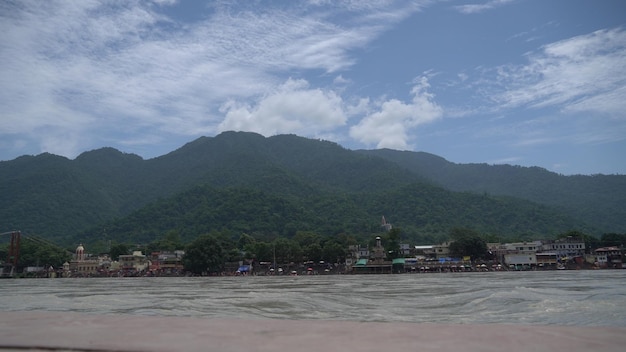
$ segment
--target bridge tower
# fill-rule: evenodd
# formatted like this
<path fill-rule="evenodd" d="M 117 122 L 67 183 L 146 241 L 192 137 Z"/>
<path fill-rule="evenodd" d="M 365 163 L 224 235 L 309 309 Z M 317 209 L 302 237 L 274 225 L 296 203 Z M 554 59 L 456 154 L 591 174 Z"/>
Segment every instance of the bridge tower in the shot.
<path fill-rule="evenodd" d="M 10 245 L 6 262 L 7 264 L 11 265 L 10 273 L 7 274 L 12 277 L 14 273 L 17 269 L 17 267 L 19 260 L 19 256 L 21 236 L 21 231 L 12 231 L 10 232 L 0 233 L 0 236 L 7 235 L 11 235 Z M 3 267 L 2 275 L 5 275 Z"/>

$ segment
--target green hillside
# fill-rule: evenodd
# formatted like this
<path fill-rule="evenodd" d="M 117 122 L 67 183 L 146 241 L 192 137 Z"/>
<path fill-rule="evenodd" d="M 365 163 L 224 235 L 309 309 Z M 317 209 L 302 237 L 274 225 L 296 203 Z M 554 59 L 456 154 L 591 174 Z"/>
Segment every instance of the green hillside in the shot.
<path fill-rule="evenodd" d="M 361 154 L 380 157 L 404 167 L 414 173 L 450 190 L 480 194 L 504 195 L 527 200 L 556 208 L 603 231 L 626 232 L 626 175 L 585 175 L 563 176 L 538 167 L 525 167 L 506 165 L 468 164 L 457 164 L 449 162 L 442 158 L 428 153 L 395 151 L 387 149 L 375 150 L 357 151 Z"/>
<path fill-rule="evenodd" d="M 443 238 L 451 227 L 464 226 L 497 236 L 527 236 L 548 237 L 572 229 L 598 235 L 607 232 L 625 232 L 623 209 L 614 205 L 624 198 L 624 176 L 594 176 L 564 177 L 537 168 L 499 167 L 453 164 L 430 154 L 382 150 L 372 151 L 351 151 L 331 142 L 286 135 L 266 138 L 255 133 L 227 132 L 214 137 L 202 137 L 168 154 L 148 160 L 110 148 L 104 148 L 83 153 L 74 160 L 48 154 L 21 157 L 11 161 L 0 162 L 0 226 L 6 230 L 17 229 L 62 243 L 106 238 L 126 242 L 148 242 L 170 230 L 180 231 L 186 241 L 210 230 L 253 233 L 259 236 L 291 236 L 297 231 L 312 231 L 329 235 L 340 233 L 367 235 L 379 230 L 380 216 L 385 215 L 410 238 L 418 242 L 428 242 Z M 579 216 L 589 208 L 590 217 Z"/>
<path fill-rule="evenodd" d="M 457 227 L 471 228 L 482 233 L 507 238 L 522 237 L 526 238 L 551 237 L 574 228 L 589 230 L 582 224 L 547 207 L 516 199 L 474 195 L 467 193 L 456 193 L 423 184 L 411 184 L 390 192 L 364 193 L 322 193 L 306 197 L 295 197 L 242 188 L 217 189 L 209 187 L 197 187 L 167 199 L 163 199 L 141 209 L 122 219 L 105 224 L 107 239 L 119 242 L 148 243 L 169 231 L 177 231 L 186 242 L 200 234 L 214 231 L 229 233 L 236 237 L 245 232 L 257 238 L 292 237 L 299 231 L 312 232 L 325 235 L 333 235 L 344 233 L 366 238 L 380 231 L 381 214 L 388 214 L 387 218 L 403 231 L 403 237 L 417 243 L 431 243 L 445 240 L 450 229 Z M 73 239 L 76 243 L 101 231 L 95 227 L 91 232 L 83 233 Z"/>

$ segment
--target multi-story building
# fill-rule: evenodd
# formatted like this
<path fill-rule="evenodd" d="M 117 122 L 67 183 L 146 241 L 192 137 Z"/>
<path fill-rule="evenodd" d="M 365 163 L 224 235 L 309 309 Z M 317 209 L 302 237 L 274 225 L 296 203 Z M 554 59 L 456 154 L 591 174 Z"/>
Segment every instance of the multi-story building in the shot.
<path fill-rule="evenodd" d="M 565 258 L 584 257 L 586 249 L 584 240 L 581 238 L 573 237 L 569 236 L 571 237 L 562 238 L 552 241 L 547 242 L 543 244 L 542 249 L 545 252 L 550 252 L 555 253 L 558 258 Z"/>
<path fill-rule="evenodd" d="M 532 241 L 530 242 L 522 242 L 506 243 L 502 245 L 504 249 L 510 253 L 517 253 L 521 254 L 532 253 L 536 253 L 542 250 L 543 245 L 541 241 Z"/>
<path fill-rule="evenodd" d="M 613 247 L 605 247 L 599 248 L 595 250 L 596 262 L 599 267 L 606 268 L 622 268 L 622 254 L 620 248 L 612 246 Z"/>
<path fill-rule="evenodd" d="M 185 252 L 182 250 L 175 250 L 177 251 L 156 252 L 152 253 L 150 260 L 150 270 L 159 273 L 166 273 L 164 274 L 180 272 L 184 269 L 183 267 L 182 258 Z"/>
<path fill-rule="evenodd" d="M 150 263 L 145 255 L 143 255 L 141 251 L 133 251 L 133 254 L 127 255 L 119 255 L 119 269 L 125 271 L 129 271 L 140 272 L 148 269 L 150 264 Z"/>
<path fill-rule="evenodd" d="M 446 242 L 437 245 L 433 245 L 433 251 L 436 259 L 438 259 L 449 258 L 450 254 L 450 252 L 449 248 L 450 242 Z"/>
<path fill-rule="evenodd" d="M 417 259 L 421 260 L 434 259 L 436 258 L 435 252 L 433 248 L 435 246 L 431 245 L 416 245 L 413 250 Z"/>
<path fill-rule="evenodd" d="M 404 244 L 400 244 L 400 254 L 405 257 L 411 255 L 413 251 L 412 250 L 411 246 L 407 243 L 402 243 Z"/>

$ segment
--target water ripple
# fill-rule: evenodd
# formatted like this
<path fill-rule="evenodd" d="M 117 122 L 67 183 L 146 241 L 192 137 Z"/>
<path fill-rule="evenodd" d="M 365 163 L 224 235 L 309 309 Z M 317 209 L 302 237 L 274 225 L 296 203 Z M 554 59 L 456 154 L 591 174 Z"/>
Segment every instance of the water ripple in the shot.
<path fill-rule="evenodd" d="M 123 314 L 169 316 L 345 320 L 392 322 L 547 324 L 610 326 L 626 326 L 626 269 L 600 271 L 524 272 L 329 276 L 269 277 L 144 278 L 42 279 L 3 280 L 0 290 L 2 301 L 1 310 L 10 311 L 35 310 L 68 311 L 102 314 Z"/>

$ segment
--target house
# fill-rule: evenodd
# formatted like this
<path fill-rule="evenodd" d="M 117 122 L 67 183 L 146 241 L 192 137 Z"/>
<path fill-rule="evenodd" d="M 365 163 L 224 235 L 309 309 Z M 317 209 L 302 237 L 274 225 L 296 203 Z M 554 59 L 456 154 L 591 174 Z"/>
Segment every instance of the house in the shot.
<path fill-rule="evenodd" d="M 150 262 L 145 255 L 143 255 L 141 251 L 133 251 L 133 253 L 129 255 L 119 255 L 119 269 L 123 271 L 139 272 L 147 270 L 150 266 Z"/>
<path fill-rule="evenodd" d="M 158 274 L 174 274 L 182 272 L 184 268 L 183 267 L 182 258 L 185 252 L 182 250 L 175 250 L 177 251 L 172 251 L 156 252 L 152 253 L 150 263 L 150 270 Z"/>
<path fill-rule="evenodd" d="M 596 256 L 596 266 L 603 268 L 622 268 L 622 256 L 620 248 L 614 246 L 610 247 L 605 247 L 599 248 L 594 251 Z"/>
<path fill-rule="evenodd" d="M 432 248 L 436 259 L 449 258 L 450 256 L 450 252 L 449 248 L 450 242 L 445 242 L 443 243 L 438 245 L 434 245 L 433 248 Z"/>

